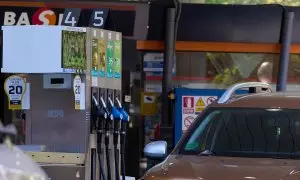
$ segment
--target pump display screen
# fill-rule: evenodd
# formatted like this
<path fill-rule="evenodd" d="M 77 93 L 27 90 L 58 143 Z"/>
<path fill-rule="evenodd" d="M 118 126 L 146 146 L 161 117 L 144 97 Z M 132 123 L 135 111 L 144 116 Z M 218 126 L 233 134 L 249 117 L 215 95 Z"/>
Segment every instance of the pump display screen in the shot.
<path fill-rule="evenodd" d="M 86 33 L 84 32 L 64 31 L 62 31 L 62 68 L 73 69 L 80 69 L 85 70 L 86 68 Z"/>
<path fill-rule="evenodd" d="M 64 84 L 64 78 L 52 78 L 51 80 L 51 84 Z"/>

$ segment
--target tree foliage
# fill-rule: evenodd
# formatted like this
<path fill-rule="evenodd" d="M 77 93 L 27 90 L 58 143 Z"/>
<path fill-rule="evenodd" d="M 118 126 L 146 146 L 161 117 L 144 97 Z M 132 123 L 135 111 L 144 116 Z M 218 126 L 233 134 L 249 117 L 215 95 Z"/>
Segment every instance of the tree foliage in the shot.
<path fill-rule="evenodd" d="M 206 57 L 212 65 L 214 72 L 212 83 L 219 85 L 221 87 L 226 87 L 238 82 L 246 81 L 250 79 L 259 79 L 258 75 L 259 76 L 268 76 L 272 81 L 276 80 L 279 73 L 280 58 L 279 54 L 269 54 L 247 53 L 206 53 Z M 300 55 L 294 54 L 290 56 L 289 62 L 288 73 L 288 78 L 290 82 L 295 83 L 299 83 L 300 71 Z M 258 70 L 264 62 L 268 62 L 272 64 L 271 69 L 265 69 L 262 73 L 264 74 L 259 74 Z M 245 71 L 251 72 L 246 74 Z"/>

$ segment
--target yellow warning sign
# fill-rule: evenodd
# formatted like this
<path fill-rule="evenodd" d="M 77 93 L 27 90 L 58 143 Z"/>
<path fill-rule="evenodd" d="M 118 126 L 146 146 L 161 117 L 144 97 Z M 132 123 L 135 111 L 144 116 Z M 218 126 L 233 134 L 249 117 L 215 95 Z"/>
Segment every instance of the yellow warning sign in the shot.
<path fill-rule="evenodd" d="M 206 108 L 204 107 L 196 107 L 196 112 L 198 113 L 204 110 Z"/>
<path fill-rule="evenodd" d="M 197 101 L 195 107 L 196 105 L 195 110 L 196 111 L 194 112 L 199 113 L 205 109 L 205 104 L 202 98 L 200 96 L 199 99 Z"/>
<path fill-rule="evenodd" d="M 198 106 L 205 107 L 205 104 L 201 97 L 200 96 L 196 104 L 196 108 L 197 106 L 200 107 Z"/>

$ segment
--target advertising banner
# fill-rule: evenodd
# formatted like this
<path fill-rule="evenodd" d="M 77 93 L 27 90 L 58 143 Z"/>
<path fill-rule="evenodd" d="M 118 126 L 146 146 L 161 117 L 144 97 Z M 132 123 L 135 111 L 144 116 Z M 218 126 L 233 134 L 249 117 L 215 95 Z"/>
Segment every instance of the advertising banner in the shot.
<path fill-rule="evenodd" d="M 75 110 L 84 110 L 85 108 L 85 85 L 82 81 L 81 77 L 78 75 L 76 75 L 73 80 L 73 85 L 74 99 L 75 97 L 74 102 Z"/>
<path fill-rule="evenodd" d="M 98 39 L 94 39 L 96 38 L 92 39 L 92 76 L 95 77 L 97 76 L 98 68 L 100 67 L 100 63 L 99 58 L 100 60 L 98 49 Z"/>
<path fill-rule="evenodd" d="M 114 41 L 112 39 L 112 32 L 108 32 L 108 38 L 106 52 L 106 58 L 107 56 L 106 63 L 106 77 L 109 78 L 113 78 L 114 72 L 114 67 L 113 69 L 114 63 Z"/>
<path fill-rule="evenodd" d="M 162 53 L 145 53 L 143 60 L 143 71 L 146 72 L 146 76 L 161 76 L 163 75 L 164 59 L 164 54 Z M 176 76 L 176 59 L 174 59 L 174 60 L 172 63 L 172 75 Z"/>
<path fill-rule="evenodd" d="M 86 32 L 66 31 L 62 31 L 62 68 L 70 69 L 74 69 L 85 70 L 86 68 Z"/>
<path fill-rule="evenodd" d="M 26 81 L 23 77 L 16 75 L 11 75 L 13 76 L 9 76 L 5 81 L 4 85 L 4 89 L 8 97 L 8 109 L 13 110 L 18 110 L 22 109 L 22 104 L 23 96 L 26 90 Z"/>
<path fill-rule="evenodd" d="M 113 66 L 114 78 L 115 78 L 119 79 L 121 76 L 121 42 L 120 40 L 116 40 L 115 42 L 114 40 L 114 61 Z"/>
<path fill-rule="evenodd" d="M 92 9 L 76 9 L 60 8 L 38 7 L 24 7 L 4 6 L 0 6 L 0 26 L 25 25 L 62 25 L 88 27 L 103 28 L 107 18 L 108 12 L 109 14 L 109 9 L 104 8 Z"/>
<path fill-rule="evenodd" d="M 100 34 L 100 38 L 98 42 L 98 47 L 99 59 L 99 63 L 98 76 L 101 77 L 105 77 L 106 69 L 106 46 L 105 31 L 101 31 Z"/>

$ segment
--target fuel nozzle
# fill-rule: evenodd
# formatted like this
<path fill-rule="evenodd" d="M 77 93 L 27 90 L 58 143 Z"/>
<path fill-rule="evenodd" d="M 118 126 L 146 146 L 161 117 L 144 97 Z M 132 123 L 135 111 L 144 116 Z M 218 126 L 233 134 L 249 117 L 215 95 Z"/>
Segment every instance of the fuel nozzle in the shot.
<path fill-rule="evenodd" d="M 110 119 L 117 120 L 122 120 L 123 119 L 123 115 L 120 113 L 119 109 L 115 107 L 110 97 L 108 98 L 111 108 L 111 114 L 112 118 Z"/>
<path fill-rule="evenodd" d="M 116 100 L 119 107 L 118 108 L 119 111 L 122 115 L 122 121 L 128 122 L 129 120 L 129 115 L 128 114 L 122 106 L 122 105 L 119 99 L 117 97 Z"/>
<path fill-rule="evenodd" d="M 112 118 L 114 121 L 114 144 L 118 144 L 118 138 L 120 126 L 120 121 L 122 121 L 123 117 L 122 113 L 119 111 L 117 107 L 115 107 L 110 97 L 108 98 L 110 99 L 108 99 L 110 103 L 111 109 L 111 114 Z"/>
<path fill-rule="evenodd" d="M 94 95 L 93 97 L 93 101 L 95 105 L 96 111 L 95 113 L 97 117 L 104 118 L 102 119 L 107 119 L 108 115 L 109 117 L 109 112 L 107 108 L 106 104 L 102 96 L 100 97 L 101 103 L 101 105 L 100 105 Z"/>

